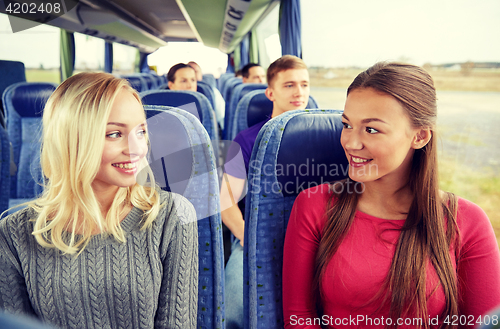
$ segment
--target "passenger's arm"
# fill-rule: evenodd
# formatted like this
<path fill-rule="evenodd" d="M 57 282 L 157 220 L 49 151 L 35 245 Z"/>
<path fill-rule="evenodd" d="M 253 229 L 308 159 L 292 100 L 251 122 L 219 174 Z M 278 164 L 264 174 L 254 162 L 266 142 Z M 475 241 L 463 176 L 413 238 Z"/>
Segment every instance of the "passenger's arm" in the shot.
<path fill-rule="evenodd" d="M 462 323 L 466 320 L 467 324 L 479 324 L 479 320 L 484 323 L 484 315 L 496 307 L 500 305 L 500 255 L 498 246 L 492 226 L 487 216 L 481 208 L 474 204 L 464 200 L 460 200 L 457 219 L 461 233 L 461 256 L 458 264 L 459 302 L 459 312 L 462 317 L 457 323 Z M 472 325 L 464 327 L 474 327 Z"/>
<path fill-rule="evenodd" d="M 163 270 L 161 285 L 159 295 L 158 307 L 155 317 L 155 328 L 195 329 L 197 324 L 198 292 L 198 268 L 199 264 L 198 255 L 198 236 L 196 212 L 192 204 L 184 198 L 173 194 L 174 202 L 171 212 L 165 220 L 164 229 L 160 251 Z"/>
<path fill-rule="evenodd" d="M 244 220 L 243 215 L 240 210 L 237 203 L 240 200 L 245 188 L 245 179 L 237 178 L 225 173 L 221 185 L 221 193 L 220 197 L 221 203 L 221 210 L 222 208 L 221 217 L 223 222 L 236 238 L 240 239 L 240 243 L 243 247 L 244 241 Z"/>
<path fill-rule="evenodd" d="M 311 200 L 306 190 L 300 194 L 295 201 L 290 216 L 287 228 L 284 247 L 283 264 L 283 312 L 285 328 L 313 328 L 320 329 L 320 326 L 308 326 L 307 323 L 314 323 L 314 319 L 318 317 L 317 315 L 313 293 L 313 284 L 315 261 L 317 251 L 320 239 L 320 228 L 318 227 L 319 217 L 324 211 L 324 205 L 320 205 Z"/>

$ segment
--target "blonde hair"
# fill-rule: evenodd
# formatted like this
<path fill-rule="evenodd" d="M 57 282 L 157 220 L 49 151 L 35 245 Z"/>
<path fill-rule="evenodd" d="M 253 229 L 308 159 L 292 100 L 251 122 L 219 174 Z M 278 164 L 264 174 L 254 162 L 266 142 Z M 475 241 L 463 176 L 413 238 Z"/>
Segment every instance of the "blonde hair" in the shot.
<path fill-rule="evenodd" d="M 45 247 L 56 248 L 66 253 L 73 254 L 82 251 L 96 232 L 111 235 L 120 242 L 125 242 L 125 233 L 120 225 L 120 213 L 125 205 L 130 204 L 144 211 L 141 230 L 150 227 L 160 208 L 159 196 L 151 170 L 145 166 L 151 187 L 136 184 L 130 187 L 120 187 L 106 216 L 102 214 L 100 205 L 92 188 L 92 183 L 99 170 L 104 147 L 107 121 L 117 95 L 123 91 L 129 92 L 141 103 L 139 96 L 135 90 L 131 88 L 127 81 L 105 73 L 81 73 L 67 79 L 59 86 L 46 103 L 43 115 L 43 131 L 41 157 L 41 167 L 46 180 L 42 196 L 29 204 L 38 214 L 35 220 L 33 233 L 38 243 Z M 145 157 L 142 162 L 147 162 Z"/>

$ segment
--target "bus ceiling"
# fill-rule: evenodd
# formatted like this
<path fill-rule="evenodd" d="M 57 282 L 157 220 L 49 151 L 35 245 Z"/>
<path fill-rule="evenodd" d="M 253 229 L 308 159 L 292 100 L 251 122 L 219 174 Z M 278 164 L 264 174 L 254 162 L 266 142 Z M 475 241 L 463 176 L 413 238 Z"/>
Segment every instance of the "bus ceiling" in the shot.
<path fill-rule="evenodd" d="M 206 1 L 192 0 L 141 0 L 64 0 L 67 10 L 63 16 L 45 12 L 36 15 L 19 13 L 14 16 L 26 19 L 55 26 L 71 32 L 77 32 L 104 39 L 110 42 L 116 42 L 136 47 L 143 53 L 150 53 L 172 41 L 198 41 L 207 46 L 220 49 L 223 53 L 231 53 L 247 34 L 278 4 L 280 0 L 213 0 Z M 0 12 L 14 15 L 6 11 L 1 8 Z M 25 23 L 18 26 L 30 26 Z M 11 18 L 14 33 L 14 25 Z"/>

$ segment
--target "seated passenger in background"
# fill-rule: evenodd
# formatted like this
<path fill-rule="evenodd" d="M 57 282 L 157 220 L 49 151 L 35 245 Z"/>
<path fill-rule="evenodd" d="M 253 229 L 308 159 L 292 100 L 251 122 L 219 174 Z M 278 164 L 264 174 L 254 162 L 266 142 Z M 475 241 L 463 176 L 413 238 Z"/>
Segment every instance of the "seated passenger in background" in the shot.
<path fill-rule="evenodd" d="M 43 114 L 43 139 L 41 155 L 41 165 L 46 181 L 43 194 L 25 208 L 0 221 L 0 308 L 7 312 L 29 314 L 60 328 L 195 328 L 197 323 L 198 241 L 195 209 L 184 197 L 159 190 L 149 167 L 147 157 L 149 144 L 145 114 L 138 94 L 126 81 L 104 73 L 81 73 L 64 81 L 47 101 Z M 139 172 L 150 177 L 148 186 L 139 185 L 135 180 Z"/>
<path fill-rule="evenodd" d="M 231 250 L 231 254 L 225 269 L 225 287 L 226 329 L 243 328 L 243 261 L 244 227 L 243 210 L 232 200 L 238 201 L 243 193 L 247 176 L 250 158 L 256 138 L 260 130 L 271 117 L 239 133 L 233 141 L 240 145 L 245 167 L 226 165 L 225 172 L 221 189 L 222 220 L 235 237 Z M 271 64 L 267 71 L 268 87 L 265 92 L 267 97 L 273 102 L 272 118 L 291 110 L 305 109 L 309 100 L 309 76 L 307 67 L 301 58 L 289 55 L 285 55 Z M 239 151 L 232 146 L 228 152 L 229 156 Z"/>
<path fill-rule="evenodd" d="M 266 73 L 264 69 L 258 64 L 252 63 L 248 63 L 250 64 L 245 65 L 241 70 L 242 79 L 243 83 L 266 83 Z"/>
<path fill-rule="evenodd" d="M 170 68 L 169 72 L 167 74 L 168 86 L 170 90 L 186 90 L 197 91 L 197 82 L 196 73 L 194 69 L 190 66 L 182 63 L 178 63 Z"/>
<path fill-rule="evenodd" d="M 201 68 L 196 62 L 192 61 L 188 62 L 188 65 L 194 69 L 195 71 L 197 81 L 202 81 L 203 77 L 203 74 Z"/>
<path fill-rule="evenodd" d="M 500 303 L 500 254 L 492 226 L 483 210 L 471 202 L 438 189 L 436 121 L 437 116 L 436 95 L 432 78 L 422 69 L 413 65 L 393 63 L 378 63 L 356 77 L 348 89 L 343 118 L 342 145 L 349 163 L 349 179 L 329 185 L 321 185 L 302 192 L 296 199 L 289 219 L 284 246 L 283 273 L 283 303 L 285 328 L 292 328 L 374 328 L 393 327 L 416 328 L 453 328 L 452 323 L 474 326 L 479 318 Z"/>

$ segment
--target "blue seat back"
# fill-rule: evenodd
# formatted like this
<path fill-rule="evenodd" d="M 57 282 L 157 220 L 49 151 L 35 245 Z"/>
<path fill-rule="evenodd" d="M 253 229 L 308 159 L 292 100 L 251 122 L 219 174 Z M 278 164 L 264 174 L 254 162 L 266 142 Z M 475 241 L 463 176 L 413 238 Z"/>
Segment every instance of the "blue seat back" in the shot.
<path fill-rule="evenodd" d="M 151 167 L 157 181 L 163 188 L 172 192 L 182 194 L 193 204 L 196 210 L 198 221 L 199 249 L 199 270 L 198 321 L 197 328 L 223 328 L 224 310 L 224 292 L 223 269 L 224 263 L 222 237 L 222 227 L 219 209 L 219 186 L 216 171 L 215 157 L 208 134 L 197 118 L 183 110 L 177 108 L 160 106 L 146 106 L 145 107 L 151 144 Z"/>
<path fill-rule="evenodd" d="M 192 91 L 164 90 L 154 90 L 150 91 L 142 92 L 140 94 L 143 104 L 148 105 L 157 105 L 166 106 L 181 107 L 198 117 L 207 131 L 211 139 L 215 141 L 219 140 L 217 125 L 214 111 L 208 99 L 203 95 L 197 92 Z"/>
<path fill-rule="evenodd" d="M 224 86 L 229 79 L 235 77 L 234 74 L 235 73 L 222 73 L 217 81 L 217 87 L 221 93 L 221 95 L 224 88 Z"/>
<path fill-rule="evenodd" d="M 202 79 L 202 81 L 206 83 L 212 87 L 215 88 L 217 88 L 217 85 L 216 80 L 213 74 L 203 74 Z"/>
<path fill-rule="evenodd" d="M 296 196 L 304 189 L 328 182 L 344 179 L 347 175 L 348 165 L 340 140 L 340 135 L 342 130 L 341 111 L 333 110 L 298 110 L 285 113 L 271 120 L 262 128 L 257 137 L 251 158 L 252 165 L 247 179 L 251 184 L 246 198 L 245 223 L 244 268 L 244 316 L 245 328 L 283 328 L 282 295 L 282 263 L 284 239 L 289 216 Z"/>
<path fill-rule="evenodd" d="M 155 76 L 151 73 L 141 73 L 140 75 L 144 80 L 146 83 L 147 89 L 145 90 L 152 90 L 157 88 L 158 86 L 157 80 Z"/>
<path fill-rule="evenodd" d="M 10 180 L 11 182 L 10 173 L 10 144 L 8 136 L 6 130 L 0 125 L 0 214 L 7 210 L 9 206 L 10 192 Z"/>
<path fill-rule="evenodd" d="M 225 83 L 222 91 L 221 92 L 224 99 L 227 105 L 230 101 L 230 98 L 234 87 L 237 85 L 242 84 L 242 79 L 240 78 L 234 77 L 230 77 Z"/>
<path fill-rule="evenodd" d="M 15 175 L 11 177 L 11 198 L 34 198 L 44 190 L 41 184 L 43 181 L 40 164 L 40 148 L 42 125 L 42 115 L 43 109 L 47 100 L 56 88 L 56 84 L 36 82 L 31 83 L 25 82 L 15 84 L 8 87 L 3 94 L 3 100 L 5 105 L 6 115 L 7 130 L 13 149 L 14 162 L 17 167 L 17 171 Z"/>
<path fill-rule="evenodd" d="M 135 74 L 133 75 L 122 75 L 121 77 L 127 80 L 134 89 L 139 93 L 148 90 L 148 86 L 146 80 L 140 75 Z"/>
<path fill-rule="evenodd" d="M 214 100 L 215 96 L 211 86 L 207 83 L 202 81 L 198 81 L 197 84 L 197 91 L 203 94 L 207 98 L 214 109 L 215 109 L 215 105 Z"/>
<path fill-rule="evenodd" d="M 234 117 L 236 109 L 240 100 L 247 94 L 255 90 L 264 90 L 267 88 L 267 84 L 257 84 L 243 83 L 245 84 L 240 84 L 234 87 L 232 92 L 230 101 L 228 107 L 226 104 L 225 121 L 225 128 L 227 132 L 226 139 L 231 140 L 236 136 L 232 136 L 232 132 L 234 124 Z"/>
<path fill-rule="evenodd" d="M 26 82 L 25 71 L 25 67 L 22 62 L 14 61 L 0 60 L 0 97 L 6 88 L 11 85 L 15 83 L 22 82 Z M 5 126 L 5 113 L 2 101 L 0 99 L 0 125 Z"/>
<path fill-rule="evenodd" d="M 273 108 L 273 102 L 268 99 L 264 90 L 255 90 L 246 94 L 239 102 L 234 114 L 232 129 L 229 138 L 234 139 L 239 132 L 248 128 L 266 119 L 271 116 Z M 306 109 L 315 109 L 319 107 L 313 97 L 309 95 L 309 100 Z"/>

